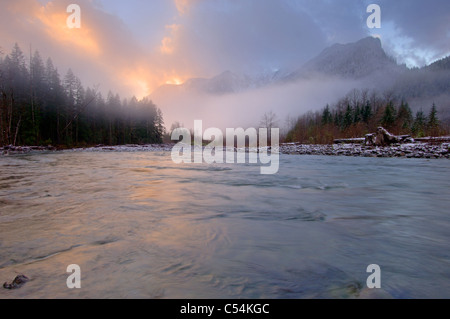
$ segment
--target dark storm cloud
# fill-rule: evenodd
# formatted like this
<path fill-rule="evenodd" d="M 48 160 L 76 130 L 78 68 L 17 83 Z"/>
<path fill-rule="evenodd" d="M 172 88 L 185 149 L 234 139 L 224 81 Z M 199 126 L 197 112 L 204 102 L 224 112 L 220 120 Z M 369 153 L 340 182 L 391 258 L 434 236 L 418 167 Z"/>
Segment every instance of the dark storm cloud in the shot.
<path fill-rule="evenodd" d="M 411 50 L 418 49 L 429 52 L 430 58 L 434 59 L 445 56 L 450 54 L 450 1 L 446 0 L 415 1 L 407 0 L 397 0 L 395 1 L 383 0 L 378 1 L 382 9 L 382 17 L 385 22 L 391 22 L 397 29 L 397 31 L 401 36 L 406 37 L 410 40 L 410 45 Z"/>
<path fill-rule="evenodd" d="M 326 37 L 314 20 L 305 11 L 293 9 L 286 1 L 262 1 L 258 0 L 240 1 L 227 1 L 215 0 L 201 2 L 194 6 L 180 21 L 182 27 L 178 44 L 189 61 L 195 61 L 199 64 L 214 66 L 216 73 L 226 69 L 251 71 L 255 69 L 268 68 L 278 68 L 290 65 L 298 65 L 322 50 L 326 43 Z"/>
<path fill-rule="evenodd" d="M 366 19 L 368 15 L 366 9 L 368 4 L 367 1 L 353 0 L 344 0 L 334 1 L 320 0 L 316 1 L 302 0 L 291 0 L 287 2 L 293 7 L 306 12 L 313 18 L 317 25 L 326 35 L 328 44 L 353 42 L 367 35 L 367 31 Z"/>

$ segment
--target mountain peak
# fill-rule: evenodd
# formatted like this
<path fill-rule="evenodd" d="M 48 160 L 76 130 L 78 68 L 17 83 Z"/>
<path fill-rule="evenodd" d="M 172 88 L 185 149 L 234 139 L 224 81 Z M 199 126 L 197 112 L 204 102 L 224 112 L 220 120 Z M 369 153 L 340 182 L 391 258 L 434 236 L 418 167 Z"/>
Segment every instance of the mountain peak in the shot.
<path fill-rule="evenodd" d="M 335 44 L 325 49 L 316 57 L 294 72 L 289 72 L 277 70 L 271 70 L 260 74 L 248 75 L 236 73 L 229 70 L 223 72 L 211 78 L 197 78 L 186 81 L 183 85 L 175 87 L 176 90 L 184 89 L 217 95 L 241 92 L 249 89 L 258 88 L 275 83 L 285 83 L 318 74 L 327 76 L 347 78 L 356 80 L 382 73 L 386 75 L 395 75 L 401 68 L 395 61 L 386 54 L 382 47 L 381 39 L 374 37 L 366 37 L 356 42 L 344 44 Z"/>
<path fill-rule="evenodd" d="M 374 37 L 370 36 L 365 38 L 364 38 L 356 42 L 356 44 L 372 46 L 375 46 L 381 48 L 382 46 L 381 41 L 379 37 Z"/>
<path fill-rule="evenodd" d="M 353 43 L 343 44 L 336 44 L 326 49 L 315 58 L 311 60 L 302 68 L 296 72 L 297 77 L 313 73 L 319 73 L 327 75 L 333 75 L 356 79 L 364 77 L 382 69 L 391 68 L 397 68 L 398 66 L 395 61 L 386 54 L 382 47 L 381 39 L 373 37 L 367 37 Z"/>
<path fill-rule="evenodd" d="M 342 50 L 346 48 L 349 49 L 354 49 L 373 50 L 377 51 L 381 50 L 384 52 L 382 48 L 382 44 L 380 39 L 375 37 L 367 37 L 355 42 L 345 44 L 337 43 L 325 49 L 322 53 L 322 54 L 326 52 L 333 51 Z"/>
<path fill-rule="evenodd" d="M 373 53 L 376 52 L 381 56 L 386 56 L 386 54 L 382 47 L 382 43 L 380 39 L 381 38 L 373 37 L 366 37 L 354 43 L 354 47 L 359 49 L 362 50 L 366 50 Z"/>

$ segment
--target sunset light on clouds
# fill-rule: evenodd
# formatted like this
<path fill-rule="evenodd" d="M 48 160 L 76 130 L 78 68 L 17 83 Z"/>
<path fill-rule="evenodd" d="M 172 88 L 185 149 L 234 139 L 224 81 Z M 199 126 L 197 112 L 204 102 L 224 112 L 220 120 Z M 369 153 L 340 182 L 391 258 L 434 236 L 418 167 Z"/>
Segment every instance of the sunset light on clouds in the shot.
<path fill-rule="evenodd" d="M 66 8 L 74 0 L 26 0 L 14 1 L 0 0 L 1 7 L 0 16 L 0 45 L 7 53 L 16 41 L 26 52 L 30 46 L 44 57 L 50 56 L 61 69 L 62 74 L 70 67 L 89 87 L 99 83 L 101 90 L 112 90 L 124 97 L 135 95 L 141 98 L 149 94 L 162 84 L 180 84 L 190 78 L 201 77 L 210 78 L 228 70 L 246 73 L 257 73 L 269 69 L 280 69 L 288 67 L 297 67 L 322 51 L 325 47 L 337 42 L 343 43 L 357 40 L 372 33 L 364 24 L 366 1 L 341 0 L 338 4 L 321 1 L 265 1 L 185 0 L 161 1 L 80 0 L 75 2 L 81 7 L 82 25 L 81 29 L 69 29 L 66 24 L 67 15 Z M 413 23 L 404 17 L 419 15 L 423 5 L 419 3 L 402 7 L 399 0 L 395 5 L 381 0 L 384 25 L 395 27 L 376 32 L 381 38 L 388 53 L 410 65 L 428 63 L 444 56 L 450 49 L 434 32 L 444 30 L 448 20 L 448 11 L 426 8 L 434 13 Z M 400 46 L 394 40 L 401 37 L 408 39 L 407 45 Z M 426 52 L 426 56 L 419 56 L 416 52 Z M 429 29 L 430 36 L 421 28 Z M 415 35 L 414 30 L 422 30 Z"/>
<path fill-rule="evenodd" d="M 27 54 L 29 45 L 34 50 L 38 50 L 44 58 L 51 56 L 55 64 L 63 68 L 60 73 L 64 74 L 68 68 L 72 68 L 77 75 L 89 86 L 100 84 L 100 90 L 115 90 L 125 97 L 135 95 L 139 98 L 149 95 L 154 88 L 165 83 L 180 83 L 178 75 L 173 73 L 172 67 L 167 71 L 163 64 L 164 56 L 172 54 L 174 50 L 173 36 L 177 29 L 176 25 L 162 26 L 168 32 L 160 41 L 161 47 L 146 47 L 139 42 L 120 18 L 112 15 L 103 10 L 100 3 L 86 0 L 78 1 L 81 8 L 82 20 L 82 27 L 78 29 L 69 29 L 66 22 L 69 15 L 66 11 L 67 6 L 74 1 L 39 1 L 35 0 L 7 1 L 1 0 L 2 10 L 0 14 L 1 23 L 7 26 L 0 29 L 1 42 L 0 47 L 6 51 L 17 42 Z M 181 4 L 185 11 L 187 3 Z"/>
<path fill-rule="evenodd" d="M 87 25 L 82 28 L 76 29 L 70 29 L 67 25 L 67 13 L 62 11 L 61 8 L 55 7 L 53 3 L 49 2 L 47 5 L 40 7 L 38 12 L 36 13 L 36 17 L 44 26 L 47 35 L 55 41 L 62 44 L 64 46 L 69 46 L 74 49 L 84 52 L 94 57 L 100 57 L 102 53 L 94 30 Z"/>

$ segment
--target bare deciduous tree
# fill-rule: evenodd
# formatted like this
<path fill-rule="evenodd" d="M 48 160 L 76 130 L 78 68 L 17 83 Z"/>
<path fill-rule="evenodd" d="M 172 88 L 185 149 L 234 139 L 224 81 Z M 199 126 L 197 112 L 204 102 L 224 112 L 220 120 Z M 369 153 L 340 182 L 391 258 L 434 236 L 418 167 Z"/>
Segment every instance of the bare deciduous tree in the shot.
<path fill-rule="evenodd" d="M 268 142 L 270 146 L 271 144 L 271 137 L 272 139 L 271 133 L 273 128 L 277 128 L 278 127 L 278 123 L 279 121 L 277 116 L 274 112 L 270 111 L 264 114 L 261 119 L 260 123 L 260 127 L 263 128 L 267 128 L 268 132 Z"/>
<path fill-rule="evenodd" d="M 279 121 L 277 116 L 274 112 L 270 111 L 268 112 L 266 112 L 262 117 L 260 122 L 260 126 L 263 128 L 267 128 L 269 131 L 277 126 Z"/>

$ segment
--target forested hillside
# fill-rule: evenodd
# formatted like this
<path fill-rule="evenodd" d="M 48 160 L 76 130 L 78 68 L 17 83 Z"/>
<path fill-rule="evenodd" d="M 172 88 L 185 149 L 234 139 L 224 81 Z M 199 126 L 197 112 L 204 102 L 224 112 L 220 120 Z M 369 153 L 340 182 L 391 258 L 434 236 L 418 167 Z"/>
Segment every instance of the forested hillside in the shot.
<path fill-rule="evenodd" d="M 449 133 L 448 123 L 440 121 L 436 104 L 427 106 L 413 114 L 407 101 L 399 99 L 388 93 L 380 94 L 366 90 L 354 90 L 341 99 L 333 106 L 327 105 L 322 111 L 310 112 L 299 117 L 286 137 L 286 142 L 297 142 L 315 144 L 323 144 L 332 143 L 334 139 L 364 137 L 365 134 L 376 132 L 377 127 L 382 126 L 394 134 L 403 135 L 410 135 L 414 137 L 437 136 Z"/>
<path fill-rule="evenodd" d="M 50 58 L 44 61 L 37 50 L 27 59 L 20 47 L 16 44 L 9 54 L 0 51 L 0 145 L 46 145 L 50 144 L 68 147 L 99 144 L 106 144 L 110 145 L 134 143 L 161 143 L 164 132 L 162 112 L 148 99 L 139 100 L 135 98 L 121 100 L 119 95 L 109 92 L 105 98 L 97 88 L 84 87 L 80 80 L 70 68 L 62 77 Z"/>

